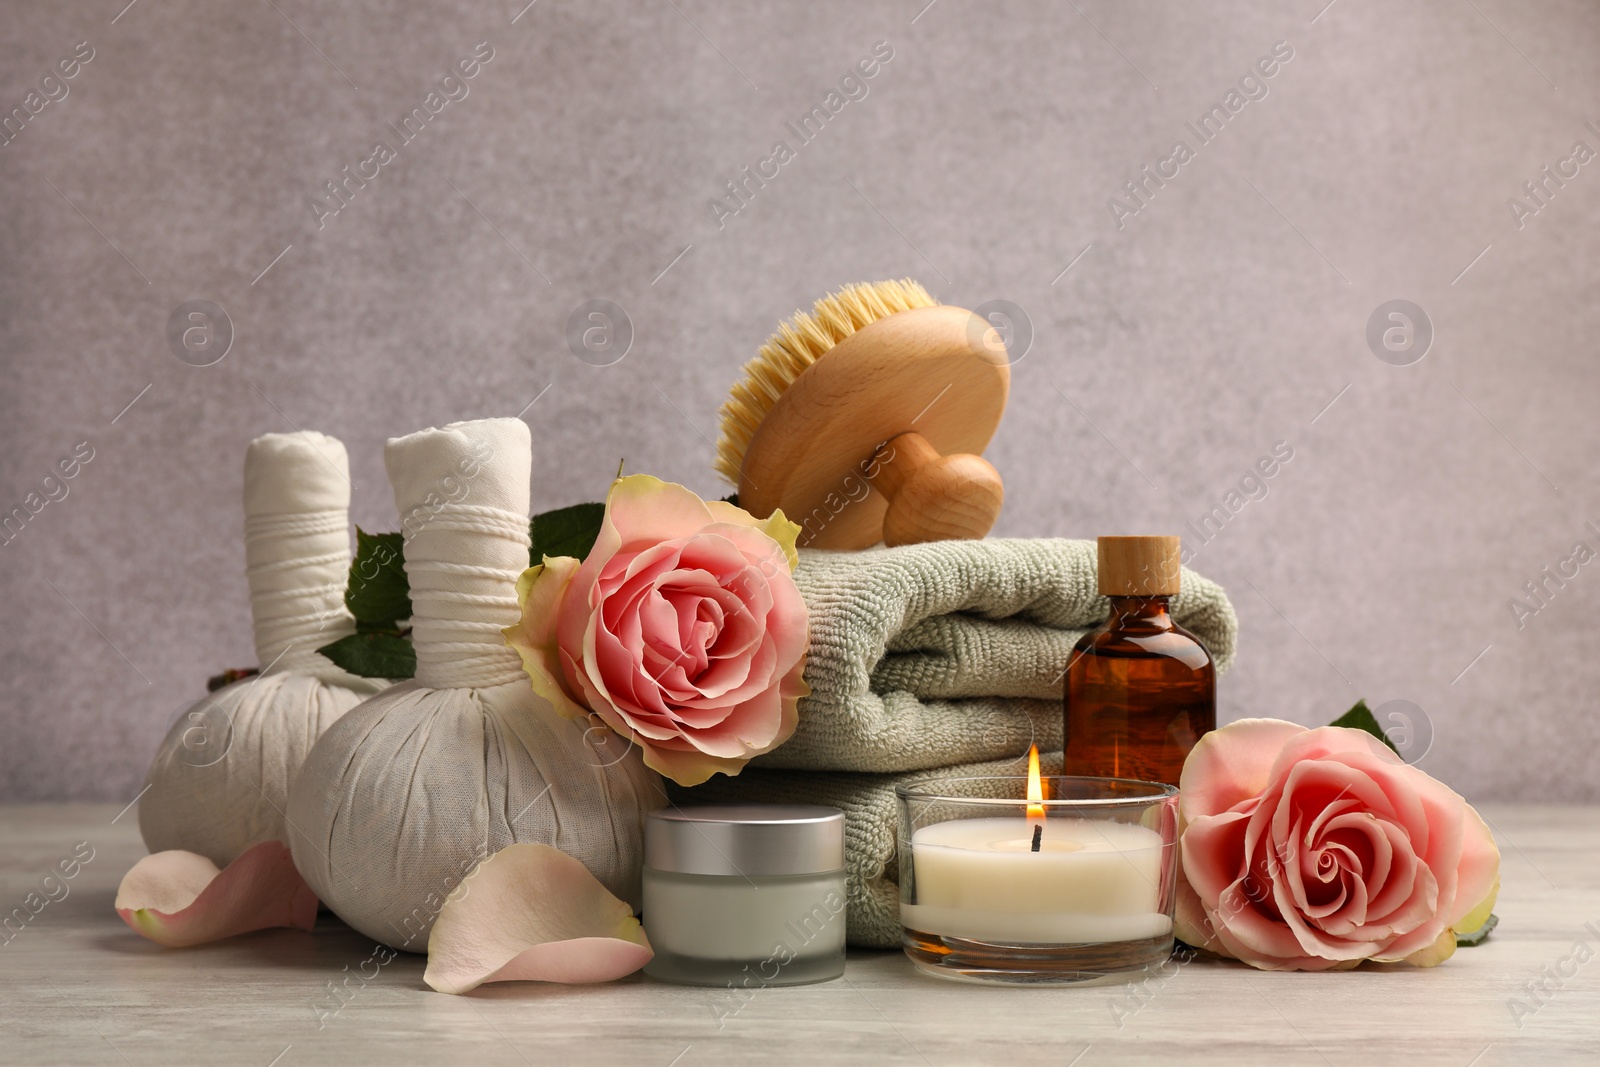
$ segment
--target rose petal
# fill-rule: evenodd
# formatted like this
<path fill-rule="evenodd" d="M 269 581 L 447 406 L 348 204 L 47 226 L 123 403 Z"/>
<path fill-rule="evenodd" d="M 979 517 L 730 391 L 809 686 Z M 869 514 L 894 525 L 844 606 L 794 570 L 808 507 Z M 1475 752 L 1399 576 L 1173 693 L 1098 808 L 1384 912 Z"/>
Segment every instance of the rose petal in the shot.
<path fill-rule="evenodd" d="M 1215 955 L 1231 956 L 1214 935 L 1214 926 L 1194 889 L 1180 876 L 1176 888 L 1175 915 L 1175 934 L 1178 939 L 1191 946 Z"/>
<path fill-rule="evenodd" d="M 662 740 L 648 745 L 641 743 L 642 759 L 646 766 L 680 785 L 688 787 L 702 784 L 718 772 L 731 776 L 737 776 L 748 761 L 749 756 L 742 754 L 736 757 L 718 757 L 707 754 L 692 746 L 686 748 L 672 742 L 682 739 Z"/>
<path fill-rule="evenodd" d="M 1453 931 L 1447 929 L 1442 931 L 1433 943 L 1405 957 L 1404 961 L 1418 967 L 1429 967 L 1436 966 L 1453 955 L 1457 946 L 1456 937 Z"/>
<path fill-rule="evenodd" d="M 1470 932 L 1482 924 L 1482 920 L 1468 925 L 1463 920 L 1482 911 L 1482 919 L 1486 919 L 1498 893 L 1500 856 L 1491 831 L 1477 811 L 1463 801 L 1462 838 L 1454 897 L 1446 911 L 1445 919 L 1448 925 L 1462 933 Z"/>
<path fill-rule="evenodd" d="M 113 907 L 133 930 L 157 943 L 171 947 L 186 947 L 263 929 L 285 927 L 312 930 L 319 902 L 295 867 L 287 845 L 270 840 L 251 847 L 220 871 L 211 860 L 193 853 L 176 850 L 159 852 L 143 858 L 123 877 Z"/>
<path fill-rule="evenodd" d="M 1303 765 L 1313 766 L 1332 795 L 1327 802 L 1353 795 L 1375 814 L 1391 816 L 1413 836 L 1418 853 L 1426 853 L 1429 830 L 1422 798 L 1430 792 L 1451 791 L 1425 773 L 1405 765 L 1393 751 L 1366 731 L 1337 727 L 1324 727 L 1304 732 L 1287 740 L 1269 772 L 1269 781 L 1280 782 Z"/>
<path fill-rule="evenodd" d="M 641 539 L 651 544 L 666 540 L 691 536 L 721 517 L 714 517 L 706 502 L 684 486 L 641 474 L 618 478 L 609 490 L 601 533 L 591 554 L 603 553 L 602 559 L 608 560 L 621 548 Z"/>
<path fill-rule="evenodd" d="M 561 941 L 530 946 L 483 980 L 481 984 L 505 981 L 542 981 L 565 984 L 584 984 L 613 981 L 639 970 L 652 958 L 653 953 L 649 948 L 624 939 L 609 937 L 580 937 Z M 440 989 L 441 992 L 460 993 L 468 990 Z"/>
<path fill-rule="evenodd" d="M 623 711 L 646 711 L 670 718 L 670 714 L 654 681 L 644 671 L 642 665 L 619 636 L 606 629 L 600 612 L 594 612 L 582 633 L 581 654 L 573 660 L 579 668 L 576 679 L 588 698 L 589 706 L 598 711 L 604 705 L 615 705 Z M 562 639 L 563 650 L 573 647 Z"/>
<path fill-rule="evenodd" d="M 1477 933 L 1491 917 L 1500 887 L 1498 872 L 1496 873 L 1491 890 L 1483 900 L 1453 925 L 1454 932 L 1463 936 Z"/>
<path fill-rule="evenodd" d="M 1327 823 L 1325 832 L 1317 841 L 1316 854 L 1334 866 L 1341 888 L 1338 902 L 1304 907 L 1305 914 L 1325 931 L 1340 936 L 1346 936 L 1366 920 L 1371 908 L 1370 885 L 1385 886 L 1395 862 L 1396 845 L 1383 825 L 1364 813 L 1351 811 Z M 1301 878 L 1298 871 L 1290 871 L 1291 882 Z M 1410 851 L 1402 847 L 1399 851 L 1403 862 Z"/>
<path fill-rule="evenodd" d="M 597 583 L 608 597 L 629 586 L 640 588 L 648 587 L 657 576 L 677 566 L 686 539 L 679 537 L 661 539 L 655 543 L 632 550 L 620 552 L 604 563 L 597 578 Z"/>
<path fill-rule="evenodd" d="M 1203 735 L 1188 755 L 1180 776 L 1180 811 L 1185 821 L 1230 810 L 1239 803 L 1260 796 L 1271 780 L 1269 773 L 1288 739 L 1306 731 L 1305 727 L 1278 719 L 1242 719 Z"/>
<path fill-rule="evenodd" d="M 742 671 L 746 677 L 713 696 L 684 701 L 691 708 L 701 707 L 721 709 L 721 713 L 706 722 L 705 729 L 724 734 L 729 727 L 739 732 L 757 736 L 765 734 L 761 728 L 745 724 L 734 709 L 776 694 L 774 684 L 783 665 L 780 661 L 776 642 L 768 635 L 737 665 L 731 664 L 723 668 L 723 672 Z"/>
<path fill-rule="evenodd" d="M 767 688 L 730 710 L 722 722 L 706 728 L 684 731 L 684 737 L 698 749 L 712 755 L 734 758 L 742 756 L 746 758 L 767 750 L 773 743 L 774 737 L 782 722 L 782 694 L 776 686 Z"/>
<path fill-rule="evenodd" d="M 801 529 L 799 525 L 788 520 L 781 509 L 776 509 L 766 520 L 759 520 L 741 508 L 724 501 L 706 501 L 706 506 L 718 524 L 726 524 L 757 530 L 779 546 L 791 573 L 798 564 L 797 542 Z M 753 539 L 742 539 L 737 532 L 720 531 L 745 548 L 748 554 L 753 553 L 761 542 Z"/>
<path fill-rule="evenodd" d="M 1331 956 L 1305 952 L 1295 934 L 1280 920 L 1253 907 L 1244 889 L 1240 888 L 1224 895 L 1219 913 L 1223 918 L 1216 922 L 1216 940 L 1226 948 L 1229 956 L 1262 970 L 1327 970 L 1343 961 Z"/>
<path fill-rule="evenodd" d="M 557 643 L 557 624 L 562 604 L 581 562 L 574 557 L 546 557 L 543 563 L 526 569 L 517 582 L 517 593 L 522 612 L 518 622 L 502 630 L 507 645 L 518 651 L 535 692 L 553 705 L 557 712 L 569 718 L 583 717 L 587 712 L 576 691 L 569 689 L 562 666 Z"/>
<path fill-rule="evenodd" d="M 477 865 L 441 908 L 430 935 L 425 982 L 437 991 L 460 994 L 487 982 L 534 980 L 567 983 L 607 982 L 635 972 L 653 957 L 648 940 L 629 906 L 608 892 L 580 861 L 548 845 L 527 843 L 510 845 Z"/>
<path fill-rule="evenodd" d="M 1216 909 L 1222 893 L 1246 874 L 1243 843 L 1246 825 L 1249 819 L 1249 812 L 1229 812 L 1214 816 L 1208 816 L 1190 824 L 1180 839 L 1182 884 L 1194 891 L 1208 912 Z"/>
<path fill-rule="evenodd" d="M 1285 750 L 1293 743 L 1300 756 L 1290 757 L 1284 752 L 1280 753 L 1282 763 L 1294 758 L 1325 758 L 1342 753 L 1372 754 L 1381 763 L 1402 768 L 1406 765 L 1396 752 L 1373 735 L 1364 730 L 1343 727 L 1325 726 L 1307 730 L 1285 742 Z"/>

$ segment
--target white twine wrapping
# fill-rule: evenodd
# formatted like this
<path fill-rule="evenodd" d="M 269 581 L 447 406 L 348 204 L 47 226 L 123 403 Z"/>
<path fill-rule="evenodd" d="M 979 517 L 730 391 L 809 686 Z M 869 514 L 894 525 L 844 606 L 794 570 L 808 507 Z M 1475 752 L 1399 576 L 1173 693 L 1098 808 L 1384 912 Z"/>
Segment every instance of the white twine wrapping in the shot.
<path fill-rule="evenodd" d="M 355 632 L 354 620 L 342 603 L 351 559 L 348 513 L 350 490 L 347 454 L 341 442 L 324 434 L 309 432 L 264 435 L 251 443 L 245 462 L 245 548 L 257 658 L 264 672 L 298 671 L 325 674 L 337 669 L 315 649 Z"/>
<path fill-rule="evenodd" d="M 430 688 L 486 688 L 526 679 L 518 655 L 506 645 L 501 630 L 519 619 L 515 581 L 529 563 L 528 513 L 532 442 L 526 425 L 517 419 L 496 419 L 456 424 L 390 440 L 385 455 L 405 538 L 405 565 L 413 603 L 412 635 L 417 657 L 416 682 Z"/>

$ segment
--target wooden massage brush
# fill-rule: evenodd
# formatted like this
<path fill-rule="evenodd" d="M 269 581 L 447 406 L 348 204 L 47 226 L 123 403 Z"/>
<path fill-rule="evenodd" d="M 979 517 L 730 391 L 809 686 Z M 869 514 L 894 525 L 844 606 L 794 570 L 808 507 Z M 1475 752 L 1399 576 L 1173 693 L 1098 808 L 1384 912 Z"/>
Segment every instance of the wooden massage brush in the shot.
<path fill-rule="evenodd" d="M 966 309 L 938 304 L 919 284 L 909 280 L 853 284 L 816 302 L 810 314 L 797 312 L 763 345 L 723 407 L 716 469 L 738 488 L 740 506 L 761 518 L 778 509 L 803 528 L 798 544 L 815 548 L 860 549 L 882 541 L 890 545 L 984 537 L 999 516 L 1004 494 L 1000 474 L 980 455 L 998 426 L 1009 392 L 1009 365 L 1003 340 L 990 324 Z"/>

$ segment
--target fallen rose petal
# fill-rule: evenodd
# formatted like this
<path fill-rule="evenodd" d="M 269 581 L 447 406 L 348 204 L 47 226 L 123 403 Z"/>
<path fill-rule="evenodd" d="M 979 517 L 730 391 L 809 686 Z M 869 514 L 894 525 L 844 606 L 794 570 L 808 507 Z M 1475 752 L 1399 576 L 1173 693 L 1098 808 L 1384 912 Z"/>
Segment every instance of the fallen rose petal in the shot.
<path fill-rule="evenodd" d="M 285 927 L 312 930 L 319 902 L 294 865 L 288 846 L 271 840 L 251 847 L 220 871 L 212 861 L 196 854 L 177 850 L 159 852 L 142 858 L 123 878 L 113 907 L 132 929 L 151 940 L 169 947 L 188 947 L 262 929 Z"/>
<path fill-rule="evenodd" d="M 480 863 L 443 904 L 430 935 L 425 982 L 439 992 L 461 994 L 487 982 L 535 980 L 576 984 L 616 980 L 638 970 L 654 956 L 644 932 L 629 906 L 608 892 L 579 860 L 544 844 L 512 844 Z"/>
<path fill-rule="evenodd" d="M 653 953 L 648 947 L 630 941 L 612 937 L 584 937 L 530 946 L 481 981 L 485 983 L 505 981 L 542 981 L 567 984 L 584 984 L 612 981 L 637 971 L 652 959 Z M 458 990 L 441 989 L 442 992 L 467 992 L 477 984 Z"/>

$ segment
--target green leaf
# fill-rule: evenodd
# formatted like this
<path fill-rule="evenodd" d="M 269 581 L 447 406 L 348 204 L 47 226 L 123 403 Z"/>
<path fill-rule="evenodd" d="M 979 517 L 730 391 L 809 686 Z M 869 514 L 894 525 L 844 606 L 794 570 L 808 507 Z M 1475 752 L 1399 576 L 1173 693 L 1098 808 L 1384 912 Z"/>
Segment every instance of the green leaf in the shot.
<path fill-rule="evenodd" d="M 414 677 L 416 668 L 415 652 L 411 642 L 393 633 L 373 632 L 352 634 L 317 650 L 348 673 L 363 677 L 403 679 Z"/>
<path fill-rule="evenodd" d="M 1491 913 L 1486 920 L 1478 929 L 1467 934 L 1456 934 L 1457 947 L 1474 947 L 1483 943 L 1488 938 L 1490 933 L 1498 924 L 1499 920 L 1497 915 Z"/>
<path fill-rule="evenodd" d="M 409 595 L 409 582 L 403 567 L 403 536 L 399 533 L 368 534 L 357 527 L 357 549 L 351 564 L 345 599 L 345 604 L 359 623 L 392 629 L 397 621 L 409 618 L 413 611 Z"/>
<path fill-rule="evenodd" d="M 1398 749 L 1386 735 L 1363 699 L 1358 701 L 1354 706 L 1328 725 L 1363 730 L 1375 736 L 1399 755 Z"/>
<path fill-rule="evenodd" d="M 581 560 L 587 556 L 598 536 L 605 513 L 605 505 L 601 503 L 583 503 L 542 513 L 532 519 L 530 525 L 531 546 L 530 551 L 530 565 L 541 564 L 546 556 L 570 556 Z"/>

